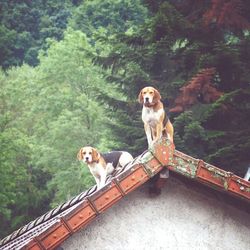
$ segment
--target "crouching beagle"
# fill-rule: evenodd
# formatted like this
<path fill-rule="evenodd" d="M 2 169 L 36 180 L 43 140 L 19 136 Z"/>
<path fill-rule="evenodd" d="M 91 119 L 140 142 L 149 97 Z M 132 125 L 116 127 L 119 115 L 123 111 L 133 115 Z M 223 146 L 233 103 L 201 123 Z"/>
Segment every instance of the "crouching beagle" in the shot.
<path fill-rule="evenodd" d="M 119 168 L 123 168 L 124 167 L 130 162 L 134 159 L 133 158 L 131 154 L 127 152 L 123 151 L 114 151 L 107 153 L 100 154 L 95 148 L 88 146 L 85 147 L 81 148 L 77 155 L 78 160 L 85 162 L 88 166 L 91 173 L 94 176 L 97 186 L 98 189 L 102 188 L 105 184 L 106 178 L 107 176 L 112 174 L 113 172 Z"/>
<path fill-rule="evenodd" d="M 138 98 L 139 103 L 143 104 L 142 115 L 142 119 L 144 123 L 144 127 L 147 138 L 148 144 L 150 146 L 156 141 L 161 138 L 162 135 L 167 135 L 167 136 L 173 143 L 173 137 L 174 131 L 173 126 L 168 117 L 164 109 L 163 103 L 161 101 L 161 96 L 159 92 L 159 91 L 152 87 L 144 87 L 140 92 Z"/>

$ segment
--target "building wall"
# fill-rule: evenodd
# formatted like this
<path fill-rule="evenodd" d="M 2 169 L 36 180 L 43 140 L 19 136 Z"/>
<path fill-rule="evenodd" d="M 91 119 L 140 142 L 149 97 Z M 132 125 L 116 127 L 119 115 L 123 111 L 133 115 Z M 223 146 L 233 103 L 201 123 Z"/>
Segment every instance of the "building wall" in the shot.
<path fill-rule="evenodd" d="M 185 183 L 177 178 L 170 177 L 160 196 L 151 199 L 148 194 L 148 184 L 130 194 L 100 216 L 86 228 L 76 233 L 63 243 L 61 247 L 65 250 L 79 250 L 84 249 L 93 250 L 119 250 L 164 249 L 178 250 L 197 249 L 224 249 L 228 250 L 243 249 L 250 249 L 250 214 L 245 209 L 248 205 L 239 201 L 234 197 L 233 201 L 239 204 L 235 206 L 223 200 L 225 195 L 204 188 L 200 185 L 195 185 L 191 183 Z"/>

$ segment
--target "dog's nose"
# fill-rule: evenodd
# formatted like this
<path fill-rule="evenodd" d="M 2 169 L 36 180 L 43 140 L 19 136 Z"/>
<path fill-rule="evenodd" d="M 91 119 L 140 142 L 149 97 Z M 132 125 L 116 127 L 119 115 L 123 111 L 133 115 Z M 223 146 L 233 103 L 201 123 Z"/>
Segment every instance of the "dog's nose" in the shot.
<path fill-rule="evenodd" d="M 85 160 L 88 161 L 89 159 L 89 157 L 85 157 Z"/>
<path fill-rule="evenodd" d="M 145 102 L 149 102 L 149 98 L 147 96 L 145 99 Z"/>

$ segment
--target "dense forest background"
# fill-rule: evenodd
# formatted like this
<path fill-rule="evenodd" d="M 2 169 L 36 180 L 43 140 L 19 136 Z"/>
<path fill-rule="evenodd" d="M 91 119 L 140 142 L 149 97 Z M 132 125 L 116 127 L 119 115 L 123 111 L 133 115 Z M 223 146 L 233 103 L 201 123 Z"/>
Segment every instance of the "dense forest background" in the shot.
<path fill-rule="evenodd" d="M 250 1 L 244 0 L 97 0 L 90 1 L 72 0 L 14 0 L 8 1 L 0 0 L 0 81 L 1 87 L 0 98 L 0 222 L 0 236 L 2 237 L 57 205 L 84 190 L 94 183 L 93 179 L 86 168 L 77 161 L 76 155 L 80 147 L 88 144 L 96 147 L 101 151 L 121 149 L 127 150 L 137 157 L 147 146 L 141 118 L 141 108 L 137 102 L 137 96 L 141 88 L 147 85 L 152 85 L 159 89 L 169 110 L 169 115 L 175 127 L 175 143 L 177 149 L 193 156 L 201 158 L 219 167 L 243 176 L 250 162 Z"/>

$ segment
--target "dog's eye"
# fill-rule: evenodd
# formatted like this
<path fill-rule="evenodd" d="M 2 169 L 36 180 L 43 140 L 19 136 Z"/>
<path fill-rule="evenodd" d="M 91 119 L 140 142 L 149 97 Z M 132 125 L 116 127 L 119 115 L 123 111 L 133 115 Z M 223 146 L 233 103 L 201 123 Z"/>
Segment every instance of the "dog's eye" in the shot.
<path fill-rule="evenodd" d="M 152 90 L 151 92 L 150 90 L 149 94 L 153 94 Z"/>
<path fill-rule="evenodd" d="M 87 152 L 83 152 L 83 155 L 87 154 L 85 153 Z"/>
<path fill-rule="evenodd" d="M 144 96 L 146 93 L 147 92 L 143 92 Z"/>
<path fill-rule="evenodd" d="M 92 153 L 93 152 L 89 152 L 90 156 Z"/>

